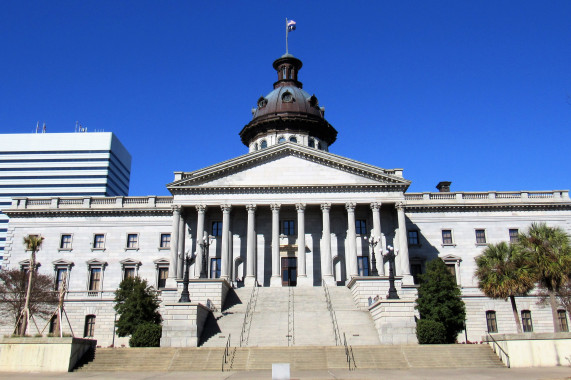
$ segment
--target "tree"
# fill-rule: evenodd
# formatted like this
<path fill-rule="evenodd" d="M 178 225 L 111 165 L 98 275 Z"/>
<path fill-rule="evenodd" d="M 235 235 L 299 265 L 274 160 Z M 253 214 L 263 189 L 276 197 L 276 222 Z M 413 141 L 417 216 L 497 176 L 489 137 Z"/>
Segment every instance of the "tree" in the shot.
<path fill-rule="evenodd" d="M 26 298 L 29 280 L 29 276 L 26 272 L 16 269 L 0 271 L 0 316 L 14 322 L 16 331 L 23 334 L 22 325 L 26 320 L 21 318 L 26 302 Z M 58 301 L 57 293 L 54 290 L 54 279 L 50 276 L 40 274 L 36 274 L 32 285 L 28 304 L 30 315 L 35 315 L 45 319 L 50 318 Z"/>
<path fill-rule="evenodd" d="M 29 272 L 29 277 L 27 287 L 27 291 L 24 306 L 21 314 L 16 324 L 20 327 L 19 331 L 19 335 L 25 335 L 29 324 L 30 315 L 30 302 L 36 268 L 36 253 L 40 248 L 44 239 L 43 237 L 36 235 L 28 235 L 23 238 L 23 242 L 27 250 L 31 251 L 28 274 Z"/>
<path fill-rule="evenodd" d="M 557 304 L 556 295 L 568 280 L 571 273 L 571 247 L 569 235 L 560 227 L 550 227 L 543 223 L 532 223 L 528 231 L 520 234 L 518 240 L 518 244 L 521 250 L 529 255 L 531 264 L 534 268 L 536 272 L 536 280 L 541 286 L 545 287 L 549 295 L 549 302 L 551 306 L 555 333 L 560 331 L 557 315 Z"/>
<path fill-rule="evenodd" d="M 446 331 L 446 341 L 449 343 L 454 343 L 458 334 L 464 329 L 465 315 L 465 305 L 461 298 L 461 294 L 454 277 L 449 271 L 446 265 L 441 259 L 438 258 L 428 262 L 426 274 L 420 275 L 421 282 L 418 291 L 418 296 L 416 308 L 419 312 L 421 319 L 426 319 L 442 323 Z"/>
<path fill-rule="evenodd" d="M 158 311 L 159 305 L 158 295 L 153 287 L 148 285 L 147 281 L 138 277 L 127 277 L 120 283 L 119 287 L 115 293 L 115 309 L 120 316 L 116 323 L 117 329 L 117 334 L 121 337 L 127 336 L 133 334 L 139 325 L 148 322 L 160 324 L 162 320 L 161 316 Z"/>
<path fill-rule="evenodd" d="M 534 271 L 530 264 L 529 258 L 514 245 L 503 242 L 495 244 L 491 244 L 485 249 L 481 255 L 475 258 L 477 269 L 475 274 L 479 281 L 478 288 L 487 296 L 494 299 L 510 299 L 518 333 L 522 332 L 521 322 L 519 316 L 515 300 L 515 296 L 527 295 L 535 286 L 535 280 Z"/>

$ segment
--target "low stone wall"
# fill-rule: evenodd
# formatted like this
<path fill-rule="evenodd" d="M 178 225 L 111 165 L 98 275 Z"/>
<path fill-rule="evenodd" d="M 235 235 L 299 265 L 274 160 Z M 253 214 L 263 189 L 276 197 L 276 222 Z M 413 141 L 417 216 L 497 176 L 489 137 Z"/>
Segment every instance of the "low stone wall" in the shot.
<path fill-rule="evenodd" d="M 61 338 L 57 337 L 15 337 L 13 338 L 3 338 L 0 342 L 0 372 L 67 372 L 71 371 L 77 362 L 82 358 L 84 354 L 90 350 L 94 350 L 98 341 L 91 339 L 87 339 L 68 337 Z"/>
<path fill-rule="evenodd" d="M 530 367 L 571 366 L 571 333 L 523 333 L 521 334 L 493 334 L 494 343 L 488 336 L 484 336 L 482 340 L 488 342 L 504 363 L 508 364 L 508 359 L 505 355 L 509 356 L 509 366 L 513 368 Z M 496 344 L 500 346 L 502 350 L 494 347 Z"/>
<path fill-rule="evenodd" d="M 191 279 L 189 282 L 189 292 L 190 298 L 193 303 L 200 303 L 214 310 L 222 310 L 223 305 L 227 294 L 231 286 L 229 282 L 223 279 Z M 183 287 L 182 280 L 177 280 L 178 284 L 178 296 L 179 298 Z"/>
<path fill-rule="evenodd" d="M 371 315 L 378 333 L 381 344 L 393 345 L 408 344 L 418 344 L 416 333 L 416 327 L 415 316 L 419 316 L 415 308 L 415 300 L 399 299 L 401 300 L 379 300 L 369 307 L 369 311 Z"/>
<path fill-rule="evenodd" d="M 363 310 L 367 310 L 371 304 L 387 297 L 389 289 L 389 281 L 387 276 L 379 276 L 377 277 L 369 276 L 367 277 L 355 277 L 349 282 L 347 286 L 351 291 L 354 300 L 357 306 L 358 307 Z M 402 281 L 402 277 L 395 277 L 395 287 L 399 296 L 401 299 L 414 300 L 417 298 L 417 290 L 415 286 L 403 286 Z"/>
<path fill-rule="evenodd" d="M 162 328 L 162 336 L 160 342 L 160 347 L 197 347 L 200 339 L 205 322 L 211 310 L 204 305 L 193 302 L 191 303 L 165 303 L 161 309 L 163 319 Z"/>

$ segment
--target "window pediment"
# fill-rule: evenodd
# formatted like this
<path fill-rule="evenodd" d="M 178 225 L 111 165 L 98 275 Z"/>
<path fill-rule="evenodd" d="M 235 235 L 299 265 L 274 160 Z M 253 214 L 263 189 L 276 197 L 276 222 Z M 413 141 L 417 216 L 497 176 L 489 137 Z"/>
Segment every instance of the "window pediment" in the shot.
<path fill-rule="evenodd" d="M 92 260 L 89 260 L 85 263 L 89 266 L 107 266 L 107 262 L 96 259 L 90 259 Z"/>

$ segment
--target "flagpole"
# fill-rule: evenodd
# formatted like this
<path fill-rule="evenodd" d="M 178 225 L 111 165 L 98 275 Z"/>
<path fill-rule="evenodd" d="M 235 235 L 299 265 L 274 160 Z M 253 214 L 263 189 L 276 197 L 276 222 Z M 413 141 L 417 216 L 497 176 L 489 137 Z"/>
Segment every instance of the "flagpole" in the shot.
<path fill-rule="evenodd" d="M 286 56 L 288 53 L 288 29 L 287 22 L 288 24 L 287 16 L 285 20 L 286 26 L 286 52 Z"/>

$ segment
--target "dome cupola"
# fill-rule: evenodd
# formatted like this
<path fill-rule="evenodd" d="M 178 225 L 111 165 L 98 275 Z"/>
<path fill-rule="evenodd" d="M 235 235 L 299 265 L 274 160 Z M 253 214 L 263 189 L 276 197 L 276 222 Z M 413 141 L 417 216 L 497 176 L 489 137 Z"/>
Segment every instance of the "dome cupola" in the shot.
<path fill-rule="evenodd" d="M 286 54 L 273 62 L 273 66 L 278 75 L 278 80 L 273 84 L 274 90 L 265 96 L 261 96 L 257 102 L 256 108 L 252 109 L 253 119 L 240 132 L 241 141 L 253 151 L 287 141 L 293 142 L 319 149 L 328 150 L 328 146 L 336 141 L 337 132 L 324 118 L 325 109 L 319 106 L 317 97 L 308 93 L 302 89 L 302 83 L 298 81 L 298 73 L 302 66 L 302 62 L 290 54 Z"/>

